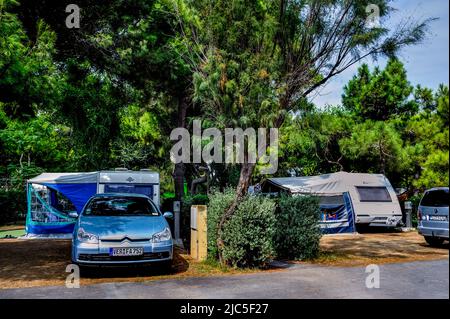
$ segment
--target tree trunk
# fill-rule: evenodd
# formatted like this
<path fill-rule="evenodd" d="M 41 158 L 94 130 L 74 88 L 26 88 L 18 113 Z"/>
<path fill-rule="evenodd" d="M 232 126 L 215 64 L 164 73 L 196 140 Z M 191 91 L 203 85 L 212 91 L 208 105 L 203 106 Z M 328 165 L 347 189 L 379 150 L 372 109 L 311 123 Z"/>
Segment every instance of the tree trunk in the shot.
<path fill-rule="evenodd" d="M 380 159 L 380 168 L 381 174 L 385 175 L 386 167 L 386 158 L 382 143 L 383 142 L 379 141 L 379 145 Z"/>
<path fill-rule="evenodd" d="M 175 195 L 175 199 L 179 201 L 183 199 L 184 193 L 184 186 L 185 164 L 183 163 L 176 163 L 173 174 L 174 181 Z M 177 123 L 178 127 L 182 128 L 186 128 L 186 119 L 187 109 L 189 105 L 189 96 L 188 92 L 184 92 L 178 99 L 178 119 Z"/>
<path fill-rule="evenodd" d="M 175 166 L 173 176 L 174 180 L 175 200 L 179 201 L 183 199 L 184 193 L 184 176 L 185 170 L 184 163 L 176 163 Z"/>
<path fill-rule="evenodd" d="M 236 190 L 236 194 L 235 198 L 233 202 L 227 210 L 222 216 L 219 222 L 217 229 L 217 244 L 219 256 L 219 260 L 221 264 L 224 264 L 223 254 L 222 253 L 224 244 L 222 236 L 224 226 L 226 222 L 234 213 L 238 205 L 243 198 L 247 193 L 248 189 L 254 169 L 256 165 L 255 163 L 246 163 L 248 162 L 242 164 L 240 172 L 240 176 L 238 184 Z"/>
<path fill-rule="evenodd" d="M 22 152 L 20 156 L 19 163 L 22 170 L 23 168 L 23 163 L 22 162 L 24 154 Z"/>

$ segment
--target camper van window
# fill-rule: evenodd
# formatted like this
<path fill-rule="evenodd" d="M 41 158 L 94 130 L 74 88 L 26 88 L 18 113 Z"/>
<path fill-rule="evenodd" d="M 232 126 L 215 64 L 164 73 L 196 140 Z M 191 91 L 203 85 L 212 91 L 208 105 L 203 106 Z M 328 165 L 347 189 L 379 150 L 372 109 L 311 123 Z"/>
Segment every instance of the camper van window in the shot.
<path fill-rule="evenodd" d="M 423 198 L 420 204 L 421 206 L 436 207 L 448 207 L 449 205 L 449 192 L 445 190 L 434 190 L 426 193 Z"/>
<path fill-rule="evenodd" d="M 392 202 L 392 199 L 386 187 L 378 187 L 360 186 L 356 186 L 360 199 L 361 202 Z"/>
<path fill-rule="evenodd" d="M 145 195 L 151 197 L 152 197 L 153 193 L 153 186 L 151 185 L 138 185 L 116 184 L 105 184 L 104 192 L 107 193 L 133 193 Z"/>

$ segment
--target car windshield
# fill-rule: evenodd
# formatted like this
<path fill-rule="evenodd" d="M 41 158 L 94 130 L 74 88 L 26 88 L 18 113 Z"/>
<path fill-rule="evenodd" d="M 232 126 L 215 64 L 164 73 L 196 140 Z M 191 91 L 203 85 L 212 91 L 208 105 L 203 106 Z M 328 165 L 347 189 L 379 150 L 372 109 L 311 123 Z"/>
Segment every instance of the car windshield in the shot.
<path fill-rule="evenodd" d="M 84 215 L 89 216 L 158 216 L 159 213 L 155 206 L 146 198 L 127 196 L 121 197 L 101 197 L 92 199 L 87 206 L 84 212 Z"/>
<path fill-rule="evenodd" d="M 433 190 L 435 191 L 430 191 L 425 194 L 422 200 L 420 205 L 422 206 L 437 207 L 448 207 L 449 205 L 449 192 L 445 190 Z"/>

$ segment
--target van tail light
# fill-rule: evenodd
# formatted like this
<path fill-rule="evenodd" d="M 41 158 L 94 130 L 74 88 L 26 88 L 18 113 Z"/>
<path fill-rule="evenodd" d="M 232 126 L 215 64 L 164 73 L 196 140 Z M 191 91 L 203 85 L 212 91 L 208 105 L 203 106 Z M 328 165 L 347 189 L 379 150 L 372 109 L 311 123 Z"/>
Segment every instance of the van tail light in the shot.
<path fill-rule="evenodd" d="M 419 208 L 417 212 L 417 216 L 419 222 L 420 221 L 422 220 L 422 212 L 420 208 Z"/>

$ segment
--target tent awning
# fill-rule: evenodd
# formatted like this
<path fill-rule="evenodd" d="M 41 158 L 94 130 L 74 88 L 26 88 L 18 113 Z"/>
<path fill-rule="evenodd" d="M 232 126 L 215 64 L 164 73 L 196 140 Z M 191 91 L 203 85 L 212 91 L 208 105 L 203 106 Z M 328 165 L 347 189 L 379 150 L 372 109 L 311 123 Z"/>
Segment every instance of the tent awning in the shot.
<path fill-rule="evenodd" d="M 349 191 L 350 187 L 355 186 L 385 186 L 390 185 L 388 180 L 381 174 L 350 173 L 344 172 L 334 173 L 314 176 L 296 177 L 292 177 L 270 178 L 265 181 L 289 192 L 293 194 L 310 193 L 320 195 L 324 195 L 341 194 Z"/>
<path fill-rule="evenodd" d="M 42 185 L 59 192 L 68 198 L 74 205 L 77 211 L 80 212 L 88 199 L 97 192 L 98 172 L 81 172 L 79 173 L 45 173 L 28 180 L 28 183 Z"/>
<path fill-rule="evenodd" d="M 93 183 L 97 183 L 98 179 L 98 172 L 80 172 L 78 173 L 43 173 L 33 178 L 28 180 L 29 183 L 42 184 L 78 184 Z"/>

